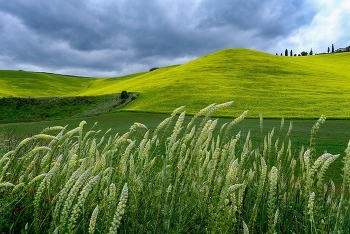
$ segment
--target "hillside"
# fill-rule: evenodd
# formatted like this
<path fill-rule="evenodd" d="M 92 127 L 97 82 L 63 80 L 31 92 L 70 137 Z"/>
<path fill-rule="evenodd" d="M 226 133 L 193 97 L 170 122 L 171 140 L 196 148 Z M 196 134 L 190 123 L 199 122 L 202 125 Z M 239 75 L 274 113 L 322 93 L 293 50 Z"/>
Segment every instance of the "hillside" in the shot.
<path fill-rule="evenodd" d="M 256 118 L 262 112 L 265 117 L 308 118 L 317 118 L 322 114 L 335 118 L 350 118 L 350 95 L 348 91 L 350 87 L 350 75 L 346 70 L 350 63 L 350 53 L 329 54 L 303 57 L 291 57 L 277 56 L 246 49 L 228 49 L 212 53 L 182 65 L 163 68 L 150 72 L 140 73 L 117 78 L 99 78 L 101 79 L 54 76 L 55 75 L 21 72 L 29 75 L 25 76 L 18 74 L 14 79 L 12 74 L 5 78 L 0 71 L 0 95 L 25 96 L 35 96 L 96 95 L 120 92 L 124 90 L 131 92 L 137 92 L 141 95 L 123 110 L 132 111 L 163 112 L 170 112 L 177 107 L 185 105 L 188 112 L 195 113 L 200 109 L 212 103 L 219 103 L 234 100 L 234 108 L 218 113 L 222 115 L 237 115 L 245 110 L 250 110 L 249 117 Z"/>
<path fill-rule="evenodd" d="M 10 96 L 19 97 L 30 97 L 51 96 L 73 96 L 77 95 L 84 90 L 88 88 L 89 85 L 94 79 L 60 75 L 45 73 L 21 71 L 14 71 L 2 70 L 0 73 L 0 96 L 6 97 Z"/>
<path fill-rule="evenodd" d="M 122 96 L 118 94 L 114 94 L 91 96 L 54 97 L 34 97 L 36 98 L 5 97 L 1 98 L 0 107 L 0 123 L 27 122 L 33 122 L 47 120 L 52 120 L 73 118 L 94 116 L 104 114 L 115 111 L 116 109 L 126 105 L 134 99 L 134 94 L 131 94 Z"/>

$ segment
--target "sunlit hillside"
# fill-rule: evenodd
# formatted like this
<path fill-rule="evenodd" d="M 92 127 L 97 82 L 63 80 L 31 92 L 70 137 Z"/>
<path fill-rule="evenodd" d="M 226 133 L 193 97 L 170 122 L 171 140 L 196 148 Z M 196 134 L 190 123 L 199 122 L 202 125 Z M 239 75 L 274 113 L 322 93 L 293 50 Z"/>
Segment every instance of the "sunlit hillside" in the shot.
<path fill-rule="evenodd" d="M 265 117 L 318 118 L 322 113 L 328 117 L 341 118 L 350 118 L 350 75 L 347 71 L 350 63 L 350 53 L 331 54 L 300 57 L 288 57 L 272 55 L 261 52 L 245 49 L 227 49 L 204 56 L 183 65 L 168 67 L 149 72 L 140 73 L 118 78 L 102 78 L 98 79 L 55 76 L 43 74 L 38 77 L 34 73 L 29 77 L 4 77 L 0 72 L 0 95 L 27 96 L 43 95 L 47 96 L 58 95 L 92 95 L 121 92 L 123 90 L 137 92 L 141 95 L 132 103 L 124 108 L 124 110 L 135 111 L 160 112 L 170 112 L 178 106 L 186 105 L 188 112 L 195 113 L 204 106 L 213 103 L 222 103 L 230 100 L 234 101 L 234 111 L 220 112 L 220 115 L 236 115 L 245 110 L 250 110 L 249 117 L 258 117 L 261 112 Z"/>
<path fill-rule="evenodd" d="M 24 97 L 47 96 L 74 96 L 87 89 L 89 85 L 94 79 L 76 77 L 70 76 L 66 76 L 44 73 L 31 72 L 23 71 L 12 71 L 2 70 L 0 73 L 0 95 L 4 97 L 12 96 L 17 97 Z"/>

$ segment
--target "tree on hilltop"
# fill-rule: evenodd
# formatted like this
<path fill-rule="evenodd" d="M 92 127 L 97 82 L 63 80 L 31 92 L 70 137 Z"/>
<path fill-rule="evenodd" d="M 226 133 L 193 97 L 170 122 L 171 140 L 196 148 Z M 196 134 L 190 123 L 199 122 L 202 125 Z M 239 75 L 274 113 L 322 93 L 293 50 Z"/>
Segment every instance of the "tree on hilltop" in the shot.
<path fill-rule="evenodd" d="M 309 55 L 313 55 L 313 51 L 311 47 L 311 49 Z"/>
<path fill-rule="evenodd" d="M 293 56 L 293 53 L 291 49 L 290 52 L 290 56 Z"/>
<path fill-rule="evenodd" d="M 330 50 L 330 48 L 329 46 L 327 51 L 328 51 L 329 54 Z"/>
<path fill-rule="evenodd" d="M 301 56 L 307 56 L 309 54 L 305 51 L 302 51 L 301 54 Z"/>
<path fill-rule="evenodd" d="M 286 49 L 285 52 L 285 56 L 288 56 L 288 49 Z"/>
<path fill-rule="evenodd" d="M 334 53 L 334 44 L 332 44 L 332 53 Z"/>

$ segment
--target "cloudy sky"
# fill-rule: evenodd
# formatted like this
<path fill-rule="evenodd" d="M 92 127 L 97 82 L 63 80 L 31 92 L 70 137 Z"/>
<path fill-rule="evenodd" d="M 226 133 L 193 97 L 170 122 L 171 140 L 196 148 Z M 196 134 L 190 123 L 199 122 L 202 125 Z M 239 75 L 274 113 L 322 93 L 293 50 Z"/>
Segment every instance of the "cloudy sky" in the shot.
<path fill-rule="evenodd" d="M 0 0 L 0 69 L 7 69 L 41 71 L 83 76 L 106 77 L 116 76 L 149 70 L 150 68 L 183 63 L 212 52 L 222 49 L 234 47 L 250 48 L 273 54 L 284 52 L 285 48 L 291 49 L 296 53 L 303 51 L 326 52 L 328 46 L 334 44 L 336 48 L 350 46 L 350 0 L 185 0 L 18 0 Z"/>

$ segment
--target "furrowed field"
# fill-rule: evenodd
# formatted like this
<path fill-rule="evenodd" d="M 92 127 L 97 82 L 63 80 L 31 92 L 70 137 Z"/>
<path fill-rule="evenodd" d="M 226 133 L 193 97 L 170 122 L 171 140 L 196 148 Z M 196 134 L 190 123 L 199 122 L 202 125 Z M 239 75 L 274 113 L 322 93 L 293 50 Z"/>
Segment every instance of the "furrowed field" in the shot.
<path fill-rule="evenodd" d="M 21 123 L 8 123 L 0 125 L 0 231 L 6 233 L 256 233 L 350 233 L 350 221 L 348 213 L 350 181 L 350 145 L 348 89 L 350 76 L 342 69 L 350 60 L 348 53 L 302 57 L 281 57 L 243 49 L 230 49 L 210 54 L 188 63 L 117 78 L 87 78 L 20 71 L 0 71 L 0 92 L 2 97 L 73 97 L 88 96 L 77 100 L 89 100 L 94 104 L 96 95 L 118 93 L 124 90 L 140 94 L 137 98 L 119 111 L 113 110 L 115 102 L 110 96 L 96 99 L 96 106 L 102 100 L 110 100 L 108 107 L 93 109 L 98 116 L 80 115 L 91 112 L 84 103 L 73 104 L 82 111 L 68 117 L 61 112 L 52 111 L 46 116 L 49 121 Z M 33 108 L 34 116 L 41 116 L 46 106 L 45 102 L 42 107 Z M 0 121 L 11 112 L 4 109 L 0 115 Z M 16 116 L 21 116 L 26 110 L 17 107 Z M 61 104 L 54 108 L 75 108 Z"/>

